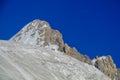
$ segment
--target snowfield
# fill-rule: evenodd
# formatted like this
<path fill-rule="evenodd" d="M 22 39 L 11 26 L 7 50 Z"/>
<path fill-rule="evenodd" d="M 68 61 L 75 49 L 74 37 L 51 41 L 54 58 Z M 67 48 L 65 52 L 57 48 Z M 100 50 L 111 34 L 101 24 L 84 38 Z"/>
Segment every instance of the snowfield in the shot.
<path fill-rule="evenodd" d="M 58 51 L 55 51 L 48 48 L 43 48 L 38 46 L 24 45 L 16 42 L 8 41 L 0 41 L 0 80 L 110 80 L 110 79 L 97 69 L 94 66 L 90 65 L 87 64 L 77 60 Z"/>

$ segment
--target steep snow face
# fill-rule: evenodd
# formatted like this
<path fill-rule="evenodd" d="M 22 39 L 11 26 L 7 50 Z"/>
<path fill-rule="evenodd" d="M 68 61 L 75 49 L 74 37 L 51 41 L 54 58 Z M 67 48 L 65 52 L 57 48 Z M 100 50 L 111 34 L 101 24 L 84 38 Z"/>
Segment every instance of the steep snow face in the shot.
<path fill-rule="evenodd" d="M 18 42 L 6 41 L 0 41 L 0 80 L 110 80 L 110 79 L 97 69 L 93 66 L 79 61 L 69 56 L 65 55 L 62 53 L 53 51 L 48 48 L 41 48 L 38 46 L 25 45 L 17 43 Z"/>
<path fill-rule="evenodd" d="M 48 23 L 44 21 L 39 20 L 35 20 L 31 22 L 24 27 L 22 27 L 24 28 L 9 40 L 15 40 L 13 41 L 24 43 L 24 44 L 37 45 L 43 46 L 44 42 L 45 35 L 44 37 L 45 32 L 45 28 L 50 26 L 48 24 Z"/>

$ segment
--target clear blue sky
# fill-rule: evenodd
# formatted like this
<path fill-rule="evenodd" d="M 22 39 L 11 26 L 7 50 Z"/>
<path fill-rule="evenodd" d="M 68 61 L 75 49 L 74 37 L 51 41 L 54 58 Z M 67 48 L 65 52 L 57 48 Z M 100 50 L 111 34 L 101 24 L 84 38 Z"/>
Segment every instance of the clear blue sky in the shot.
<path fill-rule="evenodd" d="M 77 48 L 81 53 L 86 54 L 92 59 L 93 58 L 97 55 L 100 56 L 107 55 L 111 55 L 113 58 L 118 67 L 120 67 L 120 1 L 118 0 L 0 0 L 0 39 L 8 40 L 11 37 L 17 32 L 25 25 L 29 22 L 35 19 L 39 19 L 48 21 L 51 25 L 53 29 L 57 29 L 63 34 L 63 38 L 66 43 L 73 47 L 73 46 Z"/>

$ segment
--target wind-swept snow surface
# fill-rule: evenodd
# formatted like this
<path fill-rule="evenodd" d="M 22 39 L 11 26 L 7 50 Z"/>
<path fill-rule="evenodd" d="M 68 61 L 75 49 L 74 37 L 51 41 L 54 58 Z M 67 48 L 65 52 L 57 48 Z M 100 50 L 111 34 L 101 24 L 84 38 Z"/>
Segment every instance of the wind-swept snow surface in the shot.
<path fill-rule="evenodd" d="M 37 46 L 33 46 L 20 44 L 15 42 L 7 41 L 0 41 L 0 80 L 110 80 L 110 79 L 97 69 L 93 66 L 79 61 L 71 57 L 59 52 L 53 51 L 48 48 L 41 48 Z"/>

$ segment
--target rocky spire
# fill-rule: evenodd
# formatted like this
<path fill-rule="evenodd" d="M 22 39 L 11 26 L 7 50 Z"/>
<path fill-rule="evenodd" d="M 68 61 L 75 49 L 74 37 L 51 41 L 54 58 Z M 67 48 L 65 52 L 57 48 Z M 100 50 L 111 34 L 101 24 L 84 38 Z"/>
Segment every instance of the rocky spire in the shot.
<path fill-rule="evenodd" d="M 92 62 L 93 64 L 93 65 L 105 74 L 111 78 L 113 79 L 111 80 L 114 80 L 116 75 L 117 71 L 116 65 L 115 65 L 113 60 L 111 56 L 106 56 L 98 57 L 99 56 L 95 57 L 95 60 L 94 58 Z"/>

